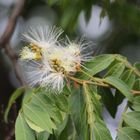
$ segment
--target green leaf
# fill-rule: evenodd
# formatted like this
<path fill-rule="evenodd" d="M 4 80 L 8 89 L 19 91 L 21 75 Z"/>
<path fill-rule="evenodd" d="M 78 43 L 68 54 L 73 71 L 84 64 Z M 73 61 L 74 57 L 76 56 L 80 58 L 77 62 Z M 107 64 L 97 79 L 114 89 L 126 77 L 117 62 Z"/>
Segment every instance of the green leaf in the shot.
<path fill-rule="evenodd" d="M 104 54 L 102 55 L 96 56 L 88 62 L 85 64 L 85 66 L 88 70 L 86 72 L 91 75 L 94 75 L 104 70 L 113 62 L 115 57 L 112 55 L 108 54 Z"/>
<path fill-rule="evenodd" d="M 63 10 L 67 9 L 68 6 L 72 4 L 70 3 L 73 3 L 73 1 L 67 0 L 60 0 L 60 3 L 63 8 Z"/>
<path fill-rule="evenodd" d="M 136 69 L 140 71 L 140 62 L 139 64 L 138 62 L 134 64 L 134 67 L 136 67 Z"/>
<path fill-rule="evenodd" d="M 135 81 L 135 77 L 136 77 L 132 70 L 128 70 L 126 71 L 122 74 L 121 79 L 123 81 L 132 89 L 134 85 Z M 123 100 L 125 96 L 123 95 L 117 90 L 115 94 L 115 97 L 117 106 L 122 103 Z"/>
<path fill-rule="evenodd" d="M 101 96 L 103 102 L 105 106 L 109 112 L 112 117 L 115 118 L 116 110 L 117 112 L 117 107 L 115 98 L 112 93 L 110 89 L 101 87 L 100 89 L 99 87 L 99 92 Z"/>
<path fill-rule="evenodd" d="M 102 22 L 102 21 L 107 14 L 106 10 L 102 8 L 102 11 L 100 13 L 100 26 Z"/>
<path fill-rule="evenodd" d="M 66 126 L 67 125 L 68 117 L 69 116 L 65 117 L 64 121 L 60 124 L 56 126 L 58 127 L 57 128 L 54 132 L 57 138 L 58 137 L 59 137 L 62 132 Z"/>
<path fill-rule="evenodd" d="M 140 112 L 130 112 L 128 113 L 123 115 L 124 121 L 131 127 L 139 131 L 140 131 Z"/>
<path fill-rule="evenodd" d="M 95 121 L 94 125 L 93 126 L 94 135 L 93 136 L 94 138 L 92 139 L 97 140 L 112 140 L 110 133 L 105 124 L 102 120 L 98 118 L 98 121 Z"/>
<path fill-rule="evenodd" d="M 47 3 L 51 6 L 52 6 L 58 2 L 58 0 L 44 0 L 48 2 Z"/>
<path fill-rule="evenodd" d="M 65 85 L 63 89 L 64 96 L 65 95 L 70 95 L 71 93 L 71 89 L 70 85 Z"/>
<path fill-rule="evenodd" d="M 30 126 L 30 127 L 38 132 L 43 131 L 47 131 L 50 133 L 52 133 L 52 129 L 56 129 L 59 124 L 63 122 L 64 118 L 66 117 L 66 113 L 68 110 L 68 103 L 67 99 L 63 94 L 57 95 L 50 94 L 43 90 L 40 90 L 35 93 L 37 94 L 33 94 L 31 99 L 27 102 L 23 103 L 23 111 L 25 115 L 25 120 L 26 118 L 27 122 Z"/>
<path fill-rule="evenodd" d="M 49 103 L 50 99 L 49 101 L 47 97 L 49 96 L 42 94 L 34 94 L 33 97 L 34 97 L 31 102 L 31 106 L 37 106 L 43 111 L 47 113 L 50 117 L 51 118 L 57 123 L 60 123 L 63 119 L 59 109 L 55 106 L 54 107 L 52 102 Z"/>
<path fill-rule="evenodd" d="M 139 8 L 136 7 L 137 4 L 134 4 L 126 2 L 123 0 L 121 1 L 123 1 L 123 5 L 122 3 L 121 5 L 116 2 L 113 3 L 108 10 L 109 10 L 108 12 L 111 17 L 115 17 L 115 18 L 120 25 L 121 23 L 121 27 L 124 28 L 128 29 L 128 30 L 133 32 L 138 33 L 140 32 L 139 28 L 140 20 L 138 19 L 140 15 L 140 12 Z M 116 0 L 119 2 L 120 2 L 120 0 Z"/>
<path fill-rule="evenodd" d="M 23 115 L 24 114 L 20 113 L 19 114 L 16 121 L 15 128 L 15 134 L 16 140 L 36 140 L 35 136 L 34 131 L 31 130 L 24 119 Z"/>
<path fill-rule="evenodd" d="M 84 97 L 86 106 L 87 116 L 87 122 L 89 126 L 90 138 L 92 140 L 94 136 L 94 140 L 112 140 L 110 133 L 105 124 L 103 120 L 102 119 L 100 111 L 101 111 L 100 103 L 97 97 L 95 92 L 93 90 L 91 93 L 90 87 L 89 89 L 88 85 L 84 84 L 83 86 L 84 92 Z"/>
<path fill-rule="evenodd" d="M 33 93 L 34 94 L 32 89 L 27 89 L 24 94 L 23 97 L 22 104 L 27 103 L 29 102 L 32 97 Z"/>
<path fill-rule="evenodd" d="M 81 1 L 80 3 L 84 2 L 83 3 L 83 7 L 86 21 L 86 23 L 88 23 L 90 19 L 91 15 L 92 12 L 91 12 L 93 4 L 93 1 L 92 0 L 88 0 L 88 4 L 86 1 Z"/>
<path fill-rule="evenodd" d="M 52 128 L 55 129 L 56 129 L 56 126 L 55 125 L 50 118 L 50 116 L 48 114 L 41 110 L 41 108 L 31 105 L 33 106 L 30 105 L 30 107 L 28 104 L 24 104 L 23 109 L 25 116 L 26 117 L 28 118 L 37 125 L 44 130 L 48 131 L 48 132 L 52 133 Z"/>
<path fill-rule="evenodd" d="M 60 20 L 60 24 L 63 28 L 69 30 L 67 31 L 72 32 L 76 26 L 77 20 L 79 15 L 81 11 L 81 7 L 79 6 L 75 3 L 76 4 L 70 4 L 65 10 L 62 14 L 62 18 Z"/>
<path fill-rule="evenodd" d="M 133 100 L 133 96 L 131 92 L 129 91 L 131 91 L 130 87 L 127 87 L 129 86 L 125 84 L 122 80 L 115 77 L 109 76 L 111 77 L 108 77 L 104 79 L 106 83 L 107 83 L 113 86 L 117 89 L 126 97 L 127 97 L 128 100 L 131 101 Z"/>
<path fill-rule="evenodd" d="M 24 90 L 24 88 L 22 87 L 17 89 L 16 90 L 15 92 L 14 92 L 10 98 L 9 103 L 8 101 L 8 105 L 6 109 L 4 114 L 4 118 L 5 122 L 8 122 L 8 116 L 10 109 L 12 105 L 15 101 L 17 98 L 21 96 Z"/>
<path fill-rule="evenodd" d="M 123 127 L 125 128 L 118 129 L 118 135 L 117 136 L 118 140 L 139 140 L 140 138 L 140 132 L 139 132 L 136 130 L 132 128 L 128 127 Z"/>
<path fill-rule="evenodd" d="M 123 72 L 125 68 L 125 67 L 124 63 L 117 63 L 112 67 L 111 67 L 105 76 L 106 77 L 110 76 L 117 77 L 119 78 Z"/>
<path fill-rule="evenodd" d="M 75 128 L 78 136 L 80 140 L 87 140 L 89 139 L 88 134 L 88 126 L 86 121 L 87 119 L 85 107 L 84 100 L 82 94 L 82 90 L 81 88 L 75 89 L 73 87 L 72 94 L 69 99 L 70 109 L 71 116 L 74 123 Z"/>
<path fill-rule="evenodd" d="M 44 131 L 45 130 L 41 128 L 34 123 L 26 117 L 25 118 L 25 119 L 30 128 L 34 130 L 39 133 L 40 132 Z"/>
<path fill-rule="evenodd" d="M 140 88 L 140 79 L 137 79 L 135 82 L 133 89 L 136 90 L 138 90 L 139 92 Z"/>
<path fill-rule="evenodd" d="M 84 96 L 86 107 L 87 114 L 88 118 L 87 116 L 87 121 L 89 125 L 91 130 L 89 131 L 92 132 L 92 130 L 91 128 L 93 128 L 94 120 L 95 122 L 94 109 L 95 109 L 93 105 L 91 93 L 90 93 L 88 85 L 84 84 L 83 87 L 84 92 L 83 90 L 84 94 Z"/>
<path fill-rule="evenodd" d="M 122 82 L 123 80 L 131 89 L 134 85 L 136 76 L 135 75 L 132 70 L 128 70 L 124 72 L 121 78 Z"/>
<path fill-rule="evenodd" d="M 60 94 L 56 96 L 54 94 L 54 97 L 55 103 L 58 108 L 63 111 L 66 112 L 68 111 L 68 102 L 66 96 L 62 95 L 64 94 Z"/>
<path fill-rule="evenodd" d="M 140 96 L 136 96 L 134 99 L 132 106 L 132 108 L 136 111 L 140 111 Z"/>
<path fill-rule="evenodd" d="M 56 139 L 59 140 L 68 140 L 66 139 L 74 140 L 86 140 L 88 139 L 83 139 L 83 137 L 80 138 L 82 139 L 79 139 L 79 136 L 77 139 L 77 137 L 74 124 L 71 117 L 72 116 L 68 117 L 68 120 L 65 128 L 62 132 L 60 136 L 57 138 L 53 138 L 51 139 L 50 137 L 50 140 Z"/>
<path fill-rule="evenodd" d="M 94 107 L 93 110 L 94 108 L 94 113 L 97 113 L 95 114 L 101 118 L 102 118 L 102 110 L 101 97 L 100 95 L 95 92 L 97 92 L 96 87 L 92 86 L 89 86 L 88 92 L 89 90 L 89 96 L 91 96 L 91 100 Z"/>
<path fill-rule="evenodd" d="M 48 140 L 48 139 L 50 135 L 47 131 L 44 131 L 37 134 L 37 140 Z"/>

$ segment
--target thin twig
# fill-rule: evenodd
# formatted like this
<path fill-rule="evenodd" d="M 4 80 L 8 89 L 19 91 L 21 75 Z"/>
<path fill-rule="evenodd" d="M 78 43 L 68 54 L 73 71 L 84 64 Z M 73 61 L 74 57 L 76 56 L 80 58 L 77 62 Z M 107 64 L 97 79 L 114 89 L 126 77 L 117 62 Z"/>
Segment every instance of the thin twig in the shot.
<path fill-rule="evenodd" d="M 112 86 L 106 83 L 104 83 L 102 79 L 98 78 L 99 80 L 99 83 L 98 80 L 95 82 L 88 80 L 84 80 L 78 79 L 74 77 L 67 75 L 68 78 L 74 81 L 79 84 L 83 85 L 83 83 L 91 84 L 99 86 L 108 88 L 112 88 Z M 131 93 L 134 95 L 140 95 L 140 91 L 136 90 L 131 90 Z M 101 80 L 102 82 L 101 84 L 100 82 Z"/>
<path fill-rule="evenodd" d="M 135 90 L 131 90 L 131 93 L 135 95 L 140 95 L 140 91 Z"/>

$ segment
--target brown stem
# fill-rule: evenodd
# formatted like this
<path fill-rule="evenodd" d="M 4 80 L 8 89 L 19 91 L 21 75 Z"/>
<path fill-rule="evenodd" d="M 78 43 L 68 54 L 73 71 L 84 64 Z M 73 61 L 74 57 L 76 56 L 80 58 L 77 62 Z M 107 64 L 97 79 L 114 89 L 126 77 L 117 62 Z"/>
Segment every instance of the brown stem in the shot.
<path fill-rule="evenodd" d="M 99 81 L 95 82 L 90 80 L 82 80 L 71 76 L 67 75 L 68 78 L 76 82 L 77 83 L 82 85 L 86 83 L 89 84 L 91 84 L 104 87 L 109 87 L 111 86 L 107 84 L 102 82 L 103 83 L 97 82 Z M 100 78 L 99 80 L 101 80 Z"/>
<path fill-rule="evenodd" d="M 140 95 L 140 91 L 135 90 L 131 90 L 131 93 L 135 95 Z"/>
<path fill-rule="evenodd" d="M 98 86 L 104 87 L 111 88 L 112 86 L 108 84 L 103 82 L 101 83 L 95 82 L 84 80 L 78 79 L 74 77 L 69 76 L 67 75 L 68 78 L 74 81 L 79 84 L 82 84 L 83 86 L 84 83 L 97 85 Z M 140 95 L 140 91 L 136 90 L 131 90 L 131 93 L 134 95 Z M 99 78 L 99 80 L 100 80 L 100 79 Z"/>

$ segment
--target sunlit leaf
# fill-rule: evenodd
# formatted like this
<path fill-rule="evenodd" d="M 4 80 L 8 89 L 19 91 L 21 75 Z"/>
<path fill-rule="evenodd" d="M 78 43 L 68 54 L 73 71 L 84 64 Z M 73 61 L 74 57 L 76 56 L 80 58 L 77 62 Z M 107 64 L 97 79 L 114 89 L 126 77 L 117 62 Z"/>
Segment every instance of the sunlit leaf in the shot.
<path fill-rule="evenodd" d="M 69 100 L 70 108 L 71 115 L 74 122 L 75 127 L 77 134 L 79 138 L 79 139 L 84 140 L 90 139 L 88 137 L 88 126 L 86 120 L 87 120 L 85 107 L 84 100 L 82 94 L 82 90 L 81 88 L 79 89 L 73 89 L 72 95 Z"/>
<path fill-rule="evenodd" d="M 136 96 L 134 99 L 133 103 L 132 104 L 132 108 L 136 111 L 140 111 L 140 96 Z"/>
<path fill-rule="evenodd" d="M 136 130 L 132 128 L 128 127 L 123 127 L 125 128 L 118 129 L 118 137 L 117 135 L 118 140 L 139 140 L 140 138 L 140 132 L 139 132 Z"/>
<path fill-rule="evenodd" d="M 94 92 L 91 92 L 89 87 L 85 84 L 84 86 L 83 84 L 84 91 L 84 95 L 86 107 L 87 117 L 87 122 L 89 126 L 90 139 L 92 140 L 94 137 L 94 140 L 112 140 L 110 133 L 105 124 L 104 121 L 103 121 L 99 110 L 101 110 L 100 106 L 100 102 L 99 101 L 96 97 Z"/>
<path fill-rule="evenodd" d="M 62 132 L 66 126 L 67 125 L 68 117 L 69 116 L 65 117 L 64 121 L 60 124 L 57 125 L 57 128 L 54 132 L 57 138 L 58 137 L 59 137 Z"/>
<path fill-rule="evenodd" d="M 93 138 L 94 136 L 94 140 L 112 140 L 110 133 L 105 124 L 102 120 L 98 119 L 98 121 L 95 121 L 93 128 L 94 133 Z"/>
<path fill-rule="evenodd" d="M 109 76 L 111 77 L 107 77 L 104 79 L 106 83 L 107 83 L 113 86 L 117 89 L 126 97 L 127 97 L 128 100 L 132 101 L 133 100 L 133 96 L 131 92 L 129 91 L 131 91 L 130 87 L 129 87 L 121 80 L 117 78 L 113 77 Z"/>
<path fill-rule="evenodd" d="M 85 64 L 85 65 L 89 71 L 88 72 L 93 75 L 94 75 L 102 71 L 108 67 L 114 60 L 114 56 L 109 54 L 102 54 L 104 55 L 100 55 L 95 57 L 90 61 Z"/>
<path fill-rule="evenodd" d="M 122 74 L 121 79 L 123 82 L 124 82 L 132 89 L 135 83 L 135 79 L 136 77 L 132 70 L 127 70 Z M 123 99 L 126 97 L 117 90 L 115 94 L 115 98 L 116 102 L 117 105 L 121 104 L 123 100 Z"/>
<path fill-rule="evenodd" d="M 121 63 L 117 63 L 112 67 L 111 67 L 105 76 L 107 77 L 108 76 L 118 77 L 119 78 L 123 72 L 125 68 L 125 65 L 124 64 L 120 62 Z"/>
<path fill-rule="evenodd" d="M 35 136 L 34 131 L 30 129 L 30 128 L 27 124 L 22 113 L 19 113 L 19 114 L 16 121 L 15 130 L 15 134 L 16 140 L 36 140 Z"/>
<path fill-rule="evenodd" d="M 48 132 L 52 133 L 52 128 L 55 129 L 56 129 L 56 126 L 55 125 L 50 118 L 51 117 L 47 114 L 49 113 L 44 113 L 44 111 L 43 111 L 38 107 L 34 106 L 30 106 L 26 104 L 24 104 L 23 108 L 25 116 L 31 120 L 41 128 L 44 130 L 48 131 Z"/>
<path fill-rule="evenodd" d="M 37 134 L 37 140 L 48 140 L 48 139 L 50 135 L 48 132 L 44 131 Z"/>
<path fill-rule="evenodd" d="M 104 70 L 114 61 L 115 57 L 112 55 L 108 54 L 104 54 L 102 55 L 96 56 L 88 62 L 86 63 L 85 64 L 86 69 L 84 71 L 90 75 L 91 75 L 91 76 L 96 74 Z M 80 78 L 83 78 L 88 79 L 88 76 L 83 73 L 80 75 Z"/>
<path fill-rule="evenodd" d="M 136 76 L 135 75 L 132 70 L 129 70 L 125 71 L 121 77 L 122 82 L 123 80 L 131 89 L 134 85 Z"/>
<path fill-rule="evenodd" d="M 25 119 L 30 128 L 34 130 L 39 133 L 40 132 L 44 131 L 45 130 L 41 128 L 34 123 L 32 121 L 25 117 Z"/>
<path fill-rule="evenodd" d="M 137 112 L 133 111 L 135 112 L 130 112 L 126 114 L 123 115 L 124 121 L 131 127 L 139 131 L 140 131 L 140 112 Z"/>
<path fill-rule="evenodd" d="M 37 93 L 33 93 L 32 96 L 32 97 L 29 101 L 24 103 L 23 106 L 23 111 L 25 115 L 25 118 L 30 127 L 38 132 L 45 131 L 47 131 L 51 134 L 53 129 L 57 129 L 57 126 L 59 126 L 59 124 L 63 122 L 66 115 L 65 112 L 68 111 L 68 105 L 67 98 L 62 94 L 58 95 L 54 95 L 49 93 L 45 93 L 47 92 L 43 90 L 39 90 Z"/>

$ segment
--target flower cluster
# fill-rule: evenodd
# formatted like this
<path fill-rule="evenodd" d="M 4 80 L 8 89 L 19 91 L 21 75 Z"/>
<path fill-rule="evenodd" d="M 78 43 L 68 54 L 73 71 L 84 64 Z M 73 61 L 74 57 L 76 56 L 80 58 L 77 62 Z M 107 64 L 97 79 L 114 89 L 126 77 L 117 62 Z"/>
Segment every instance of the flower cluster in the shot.
<path fill-rule="evenodd" d="M 20 57 L 23 62 L 27 62 L 26 77 L 27 82 L 32 86 L 38 86 L 46 88 L 47 90 L 59 93 L 62 91 L 64 84 L 65 79 L 67 82 L 67 77 L 76 73 L 83 66 L 83 62 L 87 61 L 91 58 L 92 51 L 88 52 L 88 47 L 92 46 L 91 42 L 88 42 L 83 39 L 82 38 L 79 42 L 77 41 L 70 41 L 67 36 L 67 41 L 64 42 L 66 43 L 60 43 L 59 38 L 62 33 L 63 33 L 62 29 L 56 27 L 42 26 L 37 27 L 33 28 L 28 28 L 28 30 L 23 34 L 23 38 L 27 43 L 28 41 L 28 45 L 23 48 L 20 53 Z"/>

